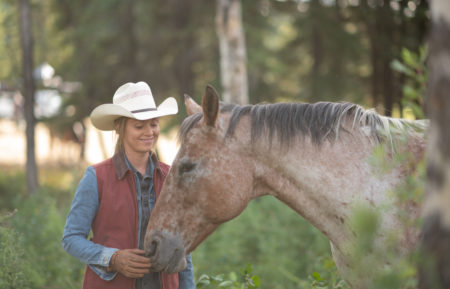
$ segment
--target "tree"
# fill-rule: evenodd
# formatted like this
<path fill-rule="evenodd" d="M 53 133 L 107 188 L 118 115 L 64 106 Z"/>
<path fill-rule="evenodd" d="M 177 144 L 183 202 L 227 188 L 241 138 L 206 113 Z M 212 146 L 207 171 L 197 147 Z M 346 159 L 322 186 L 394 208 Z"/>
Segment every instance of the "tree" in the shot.
<path fill-rule="evenodd" d="M 448 68 L 450 64 L 450 2 L 446 0 L 433 0 L 431 4 L 432 25 L 429 43 L 429 78 L 426 105 L 426 111 L 430 121 L 427 173 L 426 197 L 425 201 L 422 248 L 424 260 L 420 266 L 419 287 L 423 289 L 428 288 L 434 288 L 439 289 L 450 288 L 450 192 L 450 99 L 448 95 L 450 88 L 450 74 Z"/>
<path fill-rule="evenodd" d="M 31 27 L 31 17 L 29 0 L 19 0 L 20 14 L 20 28 L 23 62 L 23 94 L 25 99 L 24 112 L 26 123 L 26 152 L 27 150 L 26 167 L 27 189 L 29 194 L 35 193 L 38 187 L 37 170 L 35 155 L 35 129 L 34 102 L 35 85 L 33 78 L 33 43 Z"/>
<path fill-rule="evenodd" d="M 224 100 L 229 103 L 245 104 L 249 102 L 248 97 L 247 71 L 246 66 L 246 48 L 242 20 L 241 4 L 240 0 L 217 0 L 216 28 L 219 40 L 220 50 L 220 58 L 221 78 L 223 89 L 222 93 Z"/>

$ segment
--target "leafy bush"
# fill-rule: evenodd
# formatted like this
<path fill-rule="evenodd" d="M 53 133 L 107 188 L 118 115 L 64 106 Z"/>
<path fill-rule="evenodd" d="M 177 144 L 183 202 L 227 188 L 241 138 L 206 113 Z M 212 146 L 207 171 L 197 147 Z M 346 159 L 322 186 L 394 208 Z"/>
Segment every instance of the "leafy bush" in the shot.
<path fill-rule="evenodd" d="M 260 284 L 260 279 L 258 275 L 252 275 L 252 265 L 248 264 L 244 269 L 242 269 L 239 276 L 234 272 L 230 272 L 227 277 L 223 274 L 218 275 L 214 276 L 210 276 L 206 274 L 201 275 L 198 280 L 196 286 L 198 288 L 208 288 L 231 289 L 253 289 L 259 288 Z"/>
<path fill-rule="evenodd" d="M 23 238 L 16 232 L 8 227 L 7 222 L 8 220 L 14 213 L 2 216 L 0 216 L 0 288 L 10 289 L 11 288 L 27 288 L 30 286 L 29 281 L 26 276 L 29 276 L 32 270 L 30 265 L 25 258 L 25 253 L 23 247 Z"/>
<path fill-rule="evenodd" d="M 416 53 L 405 48 L 402 49 L 401 60 L 396 59 L 391 64 L 391 68 L 407 77 L 405 84 L 403 86 L 403 96 L 401 101 L 403 106 L 412 110 L 415 117 L 422 119 L 424 118 L 423 105 L 423 101 L 426 87 L 426 83 L 428 75 L 428 71 L 426 63 L 427 53 L 427 48 L 420 47 L 418 53 Z"/>
<path fill-rule="evenodd" d="M 26 194 L 26 187 L 25 174 L 20 170 L 2 170 L 2 172 L 0 175 L 0 214 L 3 210 L 3 212 L 13 211 L 15 208 L 15 200 L 19 197 L 23 198 Z"/>
<path fill-rule="evenodd" d="M 65 211 L 59 211 L 56 202 L 48 191 L 39 190 L 36 194 L 21 201 L 21 203 L 18 207 L 18 212 L 11 221 L 12 228 L 23 236 L 23 249 L 25 253 L 27 261 L 33 265 L 33 274 L 30 280 L 31 288 L 79 288 L 81 283 L 75 284 L 81 279 L 83 267 L 81 263 L 69 255 L 62 249 L 61 240 L 66 216 Z"/>
<path fill-rule="evenodd" d="M 407 177 L 405 182 L 394 189 L 391 193 L 390 203 L 383 204 L 383 208 L 356 207 L 353 213 L 352 220 L 352 227 L 358 238 L 357 242 L 352 249 L 352 261 L 354 265 L 354 274 L 371 277 L 363 287 L 370 289 L 412 289 L 417 288 L 417 265 L 420 257 L 418 249 L 408 253 L 401 253 L 401 236 L 408 236 L 415 229 L 419 230 L 421 220 L 413 218 L 409 214 L 407 210 L 408 205 L 413 205 L 423 203 L 423 195 L 425 183 L 425 160 L 416 164 L 415 156 L 409 152 L 404 152 L 396 156 L 394 163 L 387 167 L 385 157 L 386 152 L 382 149 L 377 149 L 371 164 L 387 173 L 396 166 L 403 164 L 405 170 L 412 172 Z M 383 211 L 392 209 L 396 210 L 397 217 L 403 226 L 403 230 L 386 230 L 381 232 L 381 220 Z M 375 243 L 375 235 L 380 232 L 386 236 L 386 240 L 381 243 Z"/>
<path fill-rule="evenodd" d="M 67 213 L 72 199 L 73 185 L 70 178 L 64 178 L 64 174 L 74 176 L 75 172 L 44 171 L 40 174 L 42 186 L 35 195 L 27 196 L 26 194 L 24 173 L 11 171 L 0 176 L 0 187 L 2 191 L 0 198 L 0 212 L 11 211 L 11 208 L 16 208 L 16 213 L 8 219 L 7 225 L 0 217 L 0 245 L 0 288 L 80 288 L 84 265 L 63 251 L 61 244 L 61 239 Z"/>
<path fill-rule="evenodd" d="M 215 232 L 192 253 L 194 267 L 196 275 L 206 274 L 214 276 L 226 272 L 233 272 L 238 268 L 244 268 L 249 263 L 253 264 L 254 271 L 261 279 L 260 288 L 282 289 L 293 288 L 305 288 L 299 286 L 312 283 L 310 277 L 313 272 L 320 272 L 326 279 L 335 273 L 335 266 L 331 256 L 330 246 L 327 238 L 299 215 L 284 204 L 272 197 L 264 197 L 252 201 L 244 212 L 237 218 L 220 226 Z"/>

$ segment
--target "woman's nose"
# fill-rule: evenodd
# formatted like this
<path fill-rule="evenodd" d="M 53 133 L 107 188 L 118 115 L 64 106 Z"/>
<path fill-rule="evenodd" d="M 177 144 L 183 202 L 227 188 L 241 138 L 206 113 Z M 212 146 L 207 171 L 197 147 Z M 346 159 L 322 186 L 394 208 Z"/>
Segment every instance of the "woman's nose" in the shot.
<path fill-rule="evenodd" d="M 154 133 L 152 128 L 151 125 L 147 125 L 146 127 L 145 125 L 145 134 L 149 135 L 153 135 L 153 133 Z"/>

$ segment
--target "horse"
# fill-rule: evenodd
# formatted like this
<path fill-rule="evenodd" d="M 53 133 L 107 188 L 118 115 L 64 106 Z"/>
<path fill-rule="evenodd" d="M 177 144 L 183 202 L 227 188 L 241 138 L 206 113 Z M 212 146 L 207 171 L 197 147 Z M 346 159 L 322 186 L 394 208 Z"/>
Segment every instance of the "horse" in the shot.
<path fill-rule="evenodd" d="M 348 244 L 353 243 L 359 238 L 351 224 L 352 213 L 357 205 L 365 205 L 371 208 L 377 208 L 391 203 L 390 209 L 383 211 L 380 223 L 382 230 L 375 237 L 378 242 L 385 243 L 388 229 L 399 233 L 399 250 L 405 251 L 412 250 L 418 243 L 420 232 L 412 228 L 404 229 L 399 217 L 399 208 L 393 203 L 391 191 L 403 183 L 423 158 L 426 144 L 425 133 L 428 124 L 426 120 L 412 121 L 381 116 L 373 110 L 367 110 L 356 104 L 346 102 L 286 103 L 247 105 L 222 104 L 213 86 L 207 86 L 200 106 L 189 96 L 185 94 L 185 103 L 188 116 L 183 122 L 179 131 L 180 147 L 151 216 L 147 229 L 144 247 L 155 271 L 178 272 L 185 267 L 185 255 L 191 252 L 221 224 L 230 220 L 241 214 L 251 200 L 266 195 L 272 195 L 295 211 L 323 233 L 330 241 L 332 254 L 341 276 L 354 288 L 364 287 L 360 279 L 368 276 L 354 276 L 351 271 L 353 265 Z M 376 168 L 368 161 L 379 146 L 385 148 L 385 161 L 393 164 L 392 169 L 385 171 Z M 421 210 L 421 203 L 408 203 L 403 206 L 411 218 L 418 218 Z M 414 156 L 405 163 L 395 164 L 395 156 L 407 152 Z"/>

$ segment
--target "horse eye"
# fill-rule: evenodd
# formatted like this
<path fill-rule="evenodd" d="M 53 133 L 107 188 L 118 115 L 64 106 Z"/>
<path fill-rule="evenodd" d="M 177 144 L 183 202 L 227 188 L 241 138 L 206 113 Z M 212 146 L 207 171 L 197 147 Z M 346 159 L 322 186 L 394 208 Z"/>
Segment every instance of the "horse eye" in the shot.
<path fill-rule="evenodd" d="M 191 162 L 184 162 L 180 164 L 179 169 L 179 173 L 181 174 L 189 172 L 193 170 L 196 166 L 196 164 Z"/>

